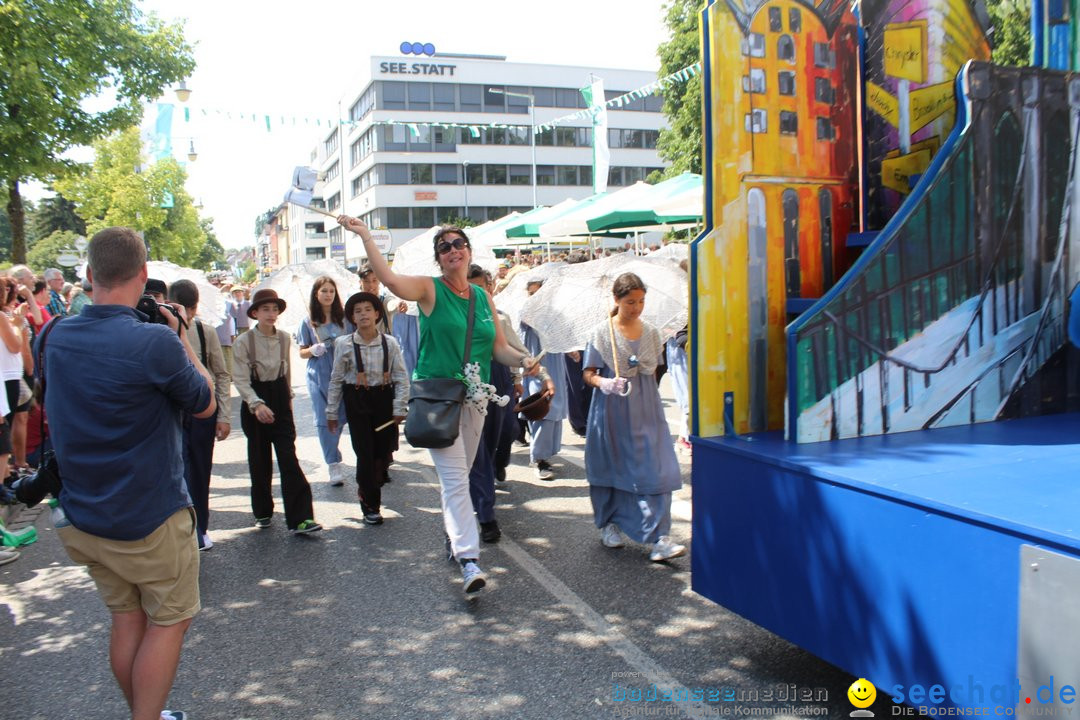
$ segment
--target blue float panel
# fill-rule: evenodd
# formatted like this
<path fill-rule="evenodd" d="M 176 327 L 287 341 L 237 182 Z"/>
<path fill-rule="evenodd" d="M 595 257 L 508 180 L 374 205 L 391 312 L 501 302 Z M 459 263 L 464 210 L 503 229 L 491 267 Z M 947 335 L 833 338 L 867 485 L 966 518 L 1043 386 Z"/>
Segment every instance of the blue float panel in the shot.
<path fill-rule="evenodd" d="M 1031 544 L 1080 558 L 1080 415 L 1059 415 L 823 443 L 801 445 L 784 441 L 781 433 L 695 439 L 693 473 L 693 588 L 703 595 L 855 675 L 868 678 L 885 694 L 895 685 L 992 686 L 1016 687 L 1017 639 L 1020 545 Z M 990 706 L 1000 702 L 965 702 L 961 691 L 959 706 Z"/>

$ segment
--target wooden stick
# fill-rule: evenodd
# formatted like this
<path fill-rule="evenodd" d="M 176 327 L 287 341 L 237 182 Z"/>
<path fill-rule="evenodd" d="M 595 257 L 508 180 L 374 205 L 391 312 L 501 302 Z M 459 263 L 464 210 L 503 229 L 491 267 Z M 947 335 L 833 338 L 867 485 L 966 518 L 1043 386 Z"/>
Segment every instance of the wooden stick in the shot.
<path fill-rule="evenodd" d="M 396 420 L 392 419 L 391 420 L 375 428 L 374 431 L 377 432 L 381 431 L 387 428 L 391 425 L 395 424 Z"/>
<path fill-rule="evenodd" d="M 609 315 L 609 326 L 611 346 L 613 356 L 614 372 L 616 377 L 619 377 L 619 373 L 617 351 L 614 328 L 613 317 Z"/>
<path fill-rule="evenodd" d="M 292 204 L 297 206 L 332 218 L 336 220 L 338 216 L 333 213 L 327 211 L 322 209 L 311 206 L 289 201 L 291 205 Z"/>

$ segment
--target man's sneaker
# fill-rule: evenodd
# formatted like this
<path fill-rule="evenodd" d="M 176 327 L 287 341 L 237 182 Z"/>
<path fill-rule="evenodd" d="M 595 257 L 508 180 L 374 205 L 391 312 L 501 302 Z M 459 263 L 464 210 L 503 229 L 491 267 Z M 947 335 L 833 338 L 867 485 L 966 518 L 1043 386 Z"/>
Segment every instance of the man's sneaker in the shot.
<path fill-rule="evenodd" d="M 208 534 L 202 534 L 199 539 L 199 551 L 206 551 L 212 548 L 214 544 L 210 538 Z"/>
<path fill-rule="evenodd" d="M 655 543 L 649 556 L 650 560 L 654 562 L 659 562 L 681 556 L 685 554 L 686 550 L 685 546 L 673 542 L 669 536 L 661 536 L 657 542 Z"/>
<path fill-rule="evenodd" d="M 271 518 L 267 517 L 268 518 L 260 518 L 256 519 L 255 523 L 255 527 L 259 529 L 265 529 L 270 527 L 271 523 Z"/>
<path fill-rule="evenodd" d="M 161 714 L 161 720 L 191 720 L 188 714 L 182 711 L 177 711 L 163 710 Z"/>
<path fill-rule="evenodd" d="M 308 519 L 301 522 L 292 532 L 297 535 L 312 533 L 322 530 L 324 528 L 312 519 Z"/>
<path fill-rule="evenodd" d="M 486 577 L 483 572 L 479 567 L 476 559 L 465 559 L 461 561 L 464 585 L 463 589 L 466 594 L 477 592 L 486 585 Z"/>
<path fill-rule="evenodd" d="M 339 462 L 328 464 L 329 471 L 330 485 L 336 487 L 344 486 L 344 480 L 345 472 L 343 463 Z"/>
<path fill-rule="evenodd" d="M 539 460 L 537 463 L 537 474 L 539 479 L 543 481 L 552 481 L 555 476 L 554 472 L 550 464 L 547 460 Z"/>
<path fill-rule="evenodd" d="M 383 518 L 381 514 L 377 512 L 373 513 L 364 513 L 364 522 L 369 525 L 379 525 L 383 523 Z"/>
<path fill-rule="evenodd" d="M 624 547 L 625 542 L 622 534 L 618 527 L 613 523 L 609 523 L 602 528 L 601 535 L 602 544 L 606 547 L 611 548 L 619 548 Z"/>
<path fill-rule="evenodd" d="M 0 552 L 0 565 L 5 565 L 15 561 L 20 557 L 20 553 L 16 550 L 2 549 Z"/>
<path fill-rule="evenodd" d="M 501 531 L 496 520 L 485 522 L 479 522 L 481 540 L 488 543 L 496 543 L 501 537 Z"/>

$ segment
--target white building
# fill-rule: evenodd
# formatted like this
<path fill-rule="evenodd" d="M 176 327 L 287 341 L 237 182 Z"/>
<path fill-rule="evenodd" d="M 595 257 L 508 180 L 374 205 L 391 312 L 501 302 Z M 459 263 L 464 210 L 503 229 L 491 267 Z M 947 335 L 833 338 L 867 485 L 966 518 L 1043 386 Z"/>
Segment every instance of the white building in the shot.
<path fill-rule="evenodd" d="M 505 62 L 504 58 L 437 53 L 433 56 L 411 55 L 372 57 L 368 69 L 340 100 L 342 125 L 324 134 L 306 162 L 322 171 L 325 179 L 316 187 L 321 207 L 361 217 L 371 228 L 389 228 L 395 246 L 448 219 L 468 217 L 477 224 L 535 206 L 555 204 L 569 198 L 580 199 L 593 194 L 592 120 L 577 118 L 535 135 L 535 184 L 530 112 L 535 113 L 535 126 L 542 126 L 586 108 L 579 89 L 590 84 L 590 74 L 603 79 L 608 100 L 656 81 L 655 72 Z M 609 191 L 629 185 L 664 167 L 655 150 L 659 129 L 665 125 L 660 95 L 649 95 L 608 110 L 610 160 Z M 342 230 L 331 219 L 293 206 L 290 211 L 290 261 L 298 262 L 329 257 L 354 261 L 363 256 L 358 240 L 342 237 Z M 435 123 L 463 125 L 468 127 L 436 127 Z M 510 126 L 491 129 L 491 123 Z"/>

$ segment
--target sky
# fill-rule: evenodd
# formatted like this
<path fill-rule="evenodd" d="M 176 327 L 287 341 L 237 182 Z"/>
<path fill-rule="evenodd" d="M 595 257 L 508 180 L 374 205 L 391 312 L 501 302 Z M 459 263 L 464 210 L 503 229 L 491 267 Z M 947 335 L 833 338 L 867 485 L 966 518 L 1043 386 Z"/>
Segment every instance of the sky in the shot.
<path fill-rule="evenodd" d="M 356 88 L 356 78 L 372 55 L 398 55 L 401 41 L 433 43 L 439 51 L 507 56 L 508 61 L 658 70 L 657 46 L 666 39 L 662 0 L 561 0 L 488 2 L 329 0 L 299 2 L 232 0 L 144 0 L 142 8 L 167 20 L 184 20 L 186 39 L 195 46 L 197 68 L 187 84 L 191 90 L 189 122 L 174 121 L 174 156 L 185 161 L 189 143 L 194 142 L 198 160 L 188 164 L 188 191 L 202 207 L 201 215 L 213 218 L 216 235 L 227 249 L 253 245 L 256 216 L 278 205 L 290 183 L 293 167 L 309 163 L 309 155 L 325 131 L 313 127 L 281 128 L 279 122 L 267 133 L 265 122 L 253 123 L 249 115 L 337 118 L 340 96 Z M 232 121 L 216 114 L 217 109 L 233 113 Z M 165 101 L 177 103 L 171 92 Z"/>

